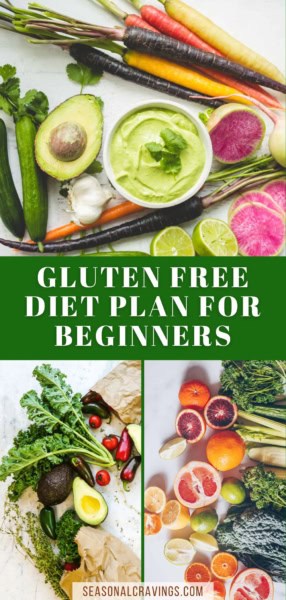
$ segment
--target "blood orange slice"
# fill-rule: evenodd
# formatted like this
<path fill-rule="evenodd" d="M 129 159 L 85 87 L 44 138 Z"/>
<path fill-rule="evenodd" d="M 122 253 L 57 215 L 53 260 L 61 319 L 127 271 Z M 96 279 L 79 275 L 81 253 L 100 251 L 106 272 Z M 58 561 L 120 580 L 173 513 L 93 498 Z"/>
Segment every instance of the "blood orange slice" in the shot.
<path fill-rule="evenodd" d="M 220 493 L 221 487 L 221 482 L 220 477 L 216 470 L 210 465 L 207 463 L 199 461 L 191 461 L 179 471 L 175 480 L 174 489 L 177 498 L 183 505 L 192 509 L 206 506 L 216 501 Z"/>
<path fill-rule="evenodd" d="M 178 435 L 184 438 L 189 444 L 193 444 L 199 441 L 203 436 L 205 432 L 206 428 L 205 423 L 203 418 L 196 410 L 190 409 L 183 409 L 179 414 L 176 421 L 176 428 Z"/>
<path fill-rule="evenodd" d="M 257 600 L 273 600 L 274 596 L 274 590 L 273 583 L 269 575 L 261 569 L 245 569 L 236 576 L 232 583 L 229 596 L 230 600 L 253 600 L 254 597 Z"/>
<path fill-rule="evenodd" d="M 185 572 L 184 578 L 186 582 L 193 582 L 206 583 L 211 581 L 211 573 L 209 569 L 205 564 L 201 563 L 197 562 L 199 563 L 191 563 L 187 568 Z"/>
<path fill-rule="evenodd" d="M 223 396 L 215 396 L 209 400 L 204 410 L 204 415 L 207 425 L 212 428 L 221 430 L 229 428 L 233 425 L 237 418 L 237 409 L 236 404 L 233 403 L 229 397 Z"/>

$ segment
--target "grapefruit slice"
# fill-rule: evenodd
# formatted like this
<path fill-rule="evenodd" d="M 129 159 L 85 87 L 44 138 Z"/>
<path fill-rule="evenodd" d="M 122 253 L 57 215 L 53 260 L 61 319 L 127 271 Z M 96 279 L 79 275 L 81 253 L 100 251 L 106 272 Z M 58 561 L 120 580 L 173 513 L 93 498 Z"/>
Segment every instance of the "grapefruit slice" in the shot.
<path fill-rule="evenodd" d="M 199 461 L 191 461 L 180 470 L 177 475 L 175 480 L 174 487 L 175 494 L 180 503 L 191 509 L 203 507 L 208 505 L 216 501 L 220 493 L 221 487 L 221 482 L 220 477 L 216 470 L 208 463 Z"/>
<path fill-rule="evenodd" d="M 256 202 L 251 203 L 246 202 L 240 206 L 231 214 L 229 224 L 236 237 L 239 248 L 239 253 L 244 256 L 276 256 L 282 251 L 285 241 L 285 225 L 284 218 L 279 213 Z"/>
<path fill-rule="evenodd" d="M 178 435 L 184 438 L 189 444 L 193 444 L 199 441 L 203 436 L 205 432 L 206 428 L 205 423 L 203 418 L 196 410 L 192 409 L 183 409 L 179 414 L 176 421 L 176 428 Z"/>
<path fill-rule="evenodd" d="M 246 569 L 240 572 L 233 580 L 230 591 L 229 600 L 273 600 L 274 596 L 274 588 L 272 580 L 268 574 L 262 570 L 253 568 L 254 569 Z"/>
<path fill-rule="evenodd" d="M 204 417 L 208 426 L 214 429 L 222 430 L 231 427 L 237 419 L 237 409 L 236 404 L 233 403 L 229 397 L 223 396 L 215 396 L 210 399 L 204 410 Z"/>

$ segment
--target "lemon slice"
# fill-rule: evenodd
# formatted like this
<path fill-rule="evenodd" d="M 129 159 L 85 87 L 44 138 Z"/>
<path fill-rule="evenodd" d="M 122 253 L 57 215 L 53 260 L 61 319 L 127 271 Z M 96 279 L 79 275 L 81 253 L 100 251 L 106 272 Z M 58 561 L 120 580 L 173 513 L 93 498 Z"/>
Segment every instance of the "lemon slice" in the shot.
<path fill-rule="evenodd" d="M 156 513 L 157 514 L 161 513 L 164 508 L 166 504 L 166 496 L 163 490 L 157 486 L 148 487 L 145 491 L 144 496 L 144 505 L 145 509 L 152 513 Z"/>
<path fill-rule="evenodd" d="M 213 536 L 209 534 L 205 534 L 196 532 L 192 534 L 189 538 L 193 546 L 196 551 L 207 552 L 213 552 L 217 550 L 218 550 L 218 545 L 216 540 Z"/>
<path fill-rule="evenodd" d="M 179 227 L 171 226 L 160 231 L 152 240 L 150 249 L 151 255 L 156 256 L 194 256 L 195 254 L 193 243 L 191 238 L 185 230 Z"/>
<path fill-rule="evenodd" d="M 160 448 L 159 453 L 160 457 L 163 459 L 168 460 L 176 458 L 182 454 L 185 450 L 187 446 L 187 442 L 185 438 L 177 437 L 172 439 L 167 442 Z"/>
<path fill-rule="evenodd" d="M 212 218 L 207 218 L 198 222 L 193 232 L 193 242 L 196 253 L 200 256 L 237 256 L 238 252 L 238 246 L 236 238 L 234 234 L 228 225 L 228 224 L 221 220 Z"/>
<path fill-rule="evenodd" d="M 195 551 L 191 542 L 188 540 L 176 538 L 173 538 L 166 543 L 164 550 L 164 554 L 167 560 L 178 566 L 184 565 L 188 565 L 192 560 L 195 554 Z"/>
<path fill-rule="evenodd" d="M 175 500 L 169 500 L 166 504 L 162 512 L 161 517 L 163 525 L 167 528 L 173 530 L 178 530 L 190 525 L 190 516 L 189 511 L 186 506 L 181 505 L 179 501 Z"/>

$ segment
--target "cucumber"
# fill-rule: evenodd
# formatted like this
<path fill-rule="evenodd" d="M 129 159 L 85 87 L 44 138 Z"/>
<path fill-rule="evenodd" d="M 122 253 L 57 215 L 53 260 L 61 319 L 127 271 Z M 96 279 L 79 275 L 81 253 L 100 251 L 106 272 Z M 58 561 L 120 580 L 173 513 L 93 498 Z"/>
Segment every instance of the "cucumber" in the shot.
<path fill-rule="evenodd" d="M 25 222 L 29 233 L 32 240 L 36 242 L 44 239 L 46 233 L 48 212 L 48 205 L 47 184 L 45 175 L 40 170 L 36 162 L 34 148 L 34 144 L 36 133 L 36 127 L 29 116 L 22 116 L 16 123 L 16 135 L 18 152 L 22 178 L 23 200 L 23 206 Z"/>
<path fill-rule="evenodd" d="M 9 164 L 7 144 L 7 133 L 6 126 L 3 120 L 0 118 L 0 202 L 0 216 L 7 229 L 14 235 L 19 238 L 23 237 L 25 230 L 25 224 L 23 210 L 13 180 Z"/>

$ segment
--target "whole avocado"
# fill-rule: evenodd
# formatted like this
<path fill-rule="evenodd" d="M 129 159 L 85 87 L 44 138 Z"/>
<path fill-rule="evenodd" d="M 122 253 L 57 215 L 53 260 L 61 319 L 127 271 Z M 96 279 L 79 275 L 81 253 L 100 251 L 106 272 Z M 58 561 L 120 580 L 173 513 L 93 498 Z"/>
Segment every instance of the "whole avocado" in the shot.
<path fill-rule="evenodd" d="M 63 463 L 56 466 L 50 471 L 44 474 L 39 481 L 37 491 L 39 501 L 46 506 L 51 506 L 59 504 L 64 501 L 71 492 L 74 474 L 72 467 L 67 463 Z"/>

